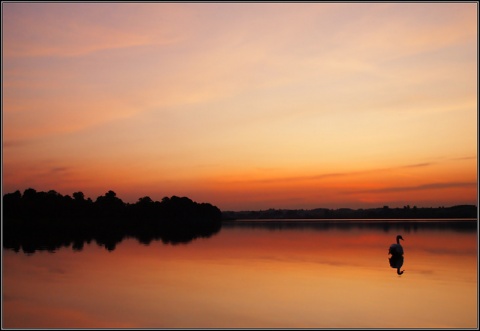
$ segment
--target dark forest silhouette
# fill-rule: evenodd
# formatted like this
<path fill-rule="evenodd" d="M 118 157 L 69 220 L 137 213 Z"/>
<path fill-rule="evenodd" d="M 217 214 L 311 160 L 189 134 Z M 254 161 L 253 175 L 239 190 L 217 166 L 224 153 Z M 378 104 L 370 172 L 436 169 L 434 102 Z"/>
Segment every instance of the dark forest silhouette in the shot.
<path fill-rule="evenodd" d="M 135 204 L 125 203 L 111 191 L 93 201 L 81 192 L 75 192 L 72 196 L 60 194 L 53 190 L 46 192 L 38 192 L 30 187 L 22 195 L 20 191 L 3 195 L 3 247 L 31 254 L 39 249 L 53 251 L 63 246 L 71 246 L 75 250 L 81 250 L 85 244 L 93 241 L 109 250 L 114 250 L 117 244 L 127 237 L 135 238 L 145 245 L 154 240 L 160 240 L 165 243 L 175 244 L 188 242 L 199 237 L 208 237 L 218 232 L 221 227 L 221 211 L 216 207 L 208 203 L 197 203 L 185 197 L 166 197 L 160 201 L 154 201 L 148 196 L 142 197 Z"/>

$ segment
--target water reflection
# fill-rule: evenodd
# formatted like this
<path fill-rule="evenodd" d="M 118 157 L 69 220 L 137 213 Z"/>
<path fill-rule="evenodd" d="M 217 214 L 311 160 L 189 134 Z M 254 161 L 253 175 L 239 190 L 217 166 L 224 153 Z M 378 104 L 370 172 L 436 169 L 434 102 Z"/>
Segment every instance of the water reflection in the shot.
<path fill-rule="evenodd" d="M 184 225 L 180 222 L 174 225 L 160 223 L 147 220 L 142 222 L 138 221 L 135 227 L 125 225 L 125 222 L 114 220 L 105 220 L 93 226 L 85 227 L 79 226 L 75 227 L 63 224 L 27 226 L 23 227 L 21 225 L 4 227 L 3 247 L 17 252 L 21 250 L 25 253 L 30 254 L 44 250 L 53 252 L 63 247 L 71 246 L 74 251 L 80 251 L 84 249 L 84 245 L 95 242 L 109 251 L 115 250 L 118 244 L 128 238 L 135 238 L 140 244 L 148 245 L 153 241 L 160 241 L 166 244 L 186 244 L 198 238 L 207 238 L 218 233 L 221 228 L 221 223 L 217 222 L 190 223 Z"/>
<path fill-rule="evenodd" d="M 400 275 L 404 274 L 404 270 L 401 271 L 400 268 L 403 266 L 404 258 L 403 256 L 404 252 L 403 248 L 400 243 L 400 240 L 404 240 L 402 236 L 397 234 L 396 239 L 396 243 L 390 245 L 388 254 L 392 256 L 389 259 L 389 263 L 392 268 L 396 268 L 397 270 L 397 274 Z"/>
<path fill-rule="evenodd" d="M 389 259 L 390 268 L 391 267 L 397 269 L 397 273 L 398 275 L 402 275 L 403 274 L 405 270 L 400 270 L 403 265 L 404 261 L 404 256 L 402 255 L 392 255 Z"/>
<path fill-rule="evenodd" d="M 370 229 L 381 230 L 385 232 L 396 230 L 407 232 L 422 230 L 440 230 L 460 232 L 476 232 L 477 228 L 477 220 L 455 219 L 444 220 L 430 219 L 392 220 L 382 220 L 378 219 L 374 220 L 358 219 L 332 220 L 291 220 L 263 219 L 261 220 L 247 220 L 229 221 L 223 222 L 223 227 L 234 228 L 262 228 L 272 230 L 286 230 L 295 229 L 316 230 L 320 231 L 325 230 L 338 229 L 342 230 L 361 229 Z"/>
<path fill-rule="evenodd" d="M 121 222 L 114 220 L 100 222 L 91 227 L 81 226 L 73 228 L 61 222 L 56 223 L 52 226 L 44 228 L 34 222 L 25 227 L 19 225 L 15 227 L 4 225 L 4 234 L 3 247 L 17 252 L 21 251 L 30 254 L 40 250 L 55 251 L 62 247 L 67 247 L 71 246 L 74 251 L 80 251 L 84 249 L 84 245 L 94 242 L 110 251 L 114 250 L 119 243 L 128 238 L 134 238 L 142 244 L 147 245 L 154 241 L 160 241 L 165 244 L 183 244 L 188 243 L 198 238 L 208 238 L 220 232 L 222 228 L 237 229 L 235 228 L 266 229 L 272 231 L 302 230 L 309 231 L 324 231 L 339 230 L 343 231 L 360 230 L 375 230 L 387 233 L 391 231 L 400 231 L 408 233 L 424 230 L 431 230 L 465 232 L 477 232 L 477 224 L 476 220 L 360 220 L 249 220 L 227 221 L 220 223 L 212 222 L 201 225 L 195 223 L 184 226 L 161 226 L 152 224 L 147 221 L 137 223 L 135 227 L 126 226 Z"/>
<path fill-rule="evenodd" d="M 59 248 L 54 255 L 42 252 L 27 256 L 8 250 L 3 251 L 3 326 L 7 328 L 35 329 L 42 328 L 153 328 L 253 328 L 373 329 L 404 328 L 473 328 L 477 327 L 478 307 L 477 257 L 478 240 L 476 231 L 462 232 L 435 227 L 425 230 L 384 232 L 383 228 L 331 227 L 326 232 L 321 224 L 299 226 L 283 224 L 282 229 L 225 224 L 217 235 L 185 245 L 166 245 L 157 240 L 148 246 L 139 243 L 137 239 L 123 240 L 112 253 L 93 243 L 84 247 L 81 253 Z M 408 275 L 399 276 L 385 261 L 389 246 L 400 232 L 405 239 L 405 255 L 408 259 Z M 391 297 L 395 297 L 395 309 L 392 309 Z"/>

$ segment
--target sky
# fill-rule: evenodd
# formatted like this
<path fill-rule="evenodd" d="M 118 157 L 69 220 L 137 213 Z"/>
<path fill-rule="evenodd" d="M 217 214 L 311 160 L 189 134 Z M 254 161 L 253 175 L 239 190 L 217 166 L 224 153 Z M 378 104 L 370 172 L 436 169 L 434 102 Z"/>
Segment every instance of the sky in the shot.
<path fill-rule="evenodd" d="M 363 208 L 416 206 L 430 207 L 477 204 L 478 190 L 478 95 L 478 2 L 426 3 L 34 3 L 2 2 L 2 194 L 33 188 L 39 191 L 54 190 L 66 196 L 80 191 L 93 200 L 112 189 L 124 202 L 134 203 L 146 195 L 157 201 L 166 196 L 186 196 L 197 202 L 208 202 L 224 210 L 339 208 Z"/>

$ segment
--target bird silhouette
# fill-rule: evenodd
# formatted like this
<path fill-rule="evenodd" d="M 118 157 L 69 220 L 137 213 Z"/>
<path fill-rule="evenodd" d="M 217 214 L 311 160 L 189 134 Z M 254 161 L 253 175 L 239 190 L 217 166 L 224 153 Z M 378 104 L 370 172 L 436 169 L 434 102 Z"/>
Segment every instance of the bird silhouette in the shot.
<path fill-rule="evenodd" d="M 397 235 L 396 240 L 396 244 L 392 244 L 389 249 L 389 253 L 387 254 L 391 254 L 393 256 L 399 256 L 403 255 L 404 251 L 403 252 L 403 247 L 400 245 L 399 240 L 404 240 L 402 236 L 401 235 Z"/>

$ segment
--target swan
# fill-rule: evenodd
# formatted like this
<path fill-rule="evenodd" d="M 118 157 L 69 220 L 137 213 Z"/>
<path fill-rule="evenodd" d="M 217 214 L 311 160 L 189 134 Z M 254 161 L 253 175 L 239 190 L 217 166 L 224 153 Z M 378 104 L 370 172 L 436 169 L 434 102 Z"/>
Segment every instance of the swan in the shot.
<path fill-rule="evenodd" d="M 396 244 L 392 244 L 389 249 L 389 254 L 394 255 L 403 255 L 403 247 L 400 245 L 399 240 L 404 240 L 402 236 L 401 235 L 397 235 L 396 240 Z"/>

